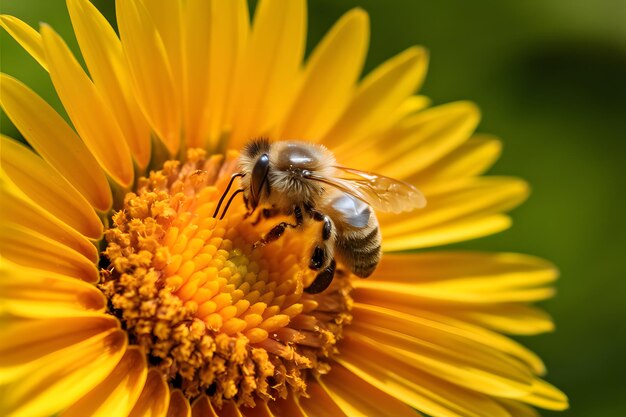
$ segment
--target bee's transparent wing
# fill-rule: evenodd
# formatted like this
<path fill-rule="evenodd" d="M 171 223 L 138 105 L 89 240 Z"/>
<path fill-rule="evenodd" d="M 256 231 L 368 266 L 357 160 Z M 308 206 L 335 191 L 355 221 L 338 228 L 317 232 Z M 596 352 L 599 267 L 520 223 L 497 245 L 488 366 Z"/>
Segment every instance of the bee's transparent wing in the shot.
<path fill-rule="evenodd" d="M 335 178 L 328 178 L 312 177 L 312 179 L 318 180 L 332 186 L 365 202 L 375 209 L 380 211 L 398 213 L 424 207 L 426 204 L 426 200 L 422 193 L 415 187 L 405 182 L 397 180 L 377 174 L 344 167 L 336 166 L 337 174 Z"/>

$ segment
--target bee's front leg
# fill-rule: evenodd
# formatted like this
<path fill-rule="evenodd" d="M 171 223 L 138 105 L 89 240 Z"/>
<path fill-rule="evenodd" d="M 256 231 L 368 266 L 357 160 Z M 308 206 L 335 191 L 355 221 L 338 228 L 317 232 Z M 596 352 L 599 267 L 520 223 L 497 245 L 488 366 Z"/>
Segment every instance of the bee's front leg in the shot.
<path fill-rule="evenodd" d="M 286 222 L 282 222 L 274 226 L 262 239 L 258 241 L 253 244 L 253 249 L 256 249 L 274 241 L 280 238 L 284 233 L 287 228 L 296 228 L 302 225 L 304 220 L 302 210 L 299 206 L 294 206 L 293 212 L 296 220 L 295 224 L 288 223 Z"/>

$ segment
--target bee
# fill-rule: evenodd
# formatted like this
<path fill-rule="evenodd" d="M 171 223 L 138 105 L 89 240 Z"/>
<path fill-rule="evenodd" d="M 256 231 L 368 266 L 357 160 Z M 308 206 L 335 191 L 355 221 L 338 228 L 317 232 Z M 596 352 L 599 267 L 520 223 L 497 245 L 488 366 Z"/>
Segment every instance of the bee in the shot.
<path fill-rule="evenodd" d="M 269 142 L 266 138 L 251 140 L 242 150 L 239 160 L 239 172 L 234 175 L 228 187 L 218 204 L 215 215 L 235 178 L 240 177 L 241 188 L 232 195 L 225 209 L 224 214 L 236 194 L 243 193 L 243 198 L 249 215 L 259 208 L 261 216 L 267 219 L 280 214 L 292 217 L 294 222 L 281 222 L 272 227 L 254 247 L 260 247 L 279 239 L 289 227 L 295 229 L 314 222 L 321 223 L 321 230 L 312 248 L 308 268 L 318 272 L 315 279 L 304 291 L 312 294 L 324 291 L 332 282 L 338 260 L 355 275 L 364 278 L 370 276 L 376 268 L 381 258 L 381 234 L 374 210 L 397 213 L 423 207 L 427 202 L 420 191 L 410 184 L 380 175 L 340 166 L 336 162 L 334 155 L 322 145 L 296 141 Z"/>

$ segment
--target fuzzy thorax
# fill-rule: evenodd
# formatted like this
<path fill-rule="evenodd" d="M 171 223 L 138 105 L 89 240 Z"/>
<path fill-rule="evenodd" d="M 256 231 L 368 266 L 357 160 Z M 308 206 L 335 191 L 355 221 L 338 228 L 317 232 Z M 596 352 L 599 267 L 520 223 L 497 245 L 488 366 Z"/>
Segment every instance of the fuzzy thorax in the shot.
<path fill-rule="evenodd" d="M 334 172 L 335 159 L 332 153 L 322 145 L 291 141 L 270 143 L 263 139 L 258 139 L 253 141 L 244 148 L 241 155 L 239 170 L 245 174 L 241 182 L 244 194 L 248 198 L 255 183 L 259 184 L 262 180 L 253 176 L 254 166 L 262 155 L 267 155 L 269 159 L 269 168 L 266 179 L 260 193 L 259 206 L 273 208 L 287 214 L 295 206 L 311 205 L 325 195 L 324 184 L 307 178 L 309 174 L 324 178 L 331 178 Z"/>

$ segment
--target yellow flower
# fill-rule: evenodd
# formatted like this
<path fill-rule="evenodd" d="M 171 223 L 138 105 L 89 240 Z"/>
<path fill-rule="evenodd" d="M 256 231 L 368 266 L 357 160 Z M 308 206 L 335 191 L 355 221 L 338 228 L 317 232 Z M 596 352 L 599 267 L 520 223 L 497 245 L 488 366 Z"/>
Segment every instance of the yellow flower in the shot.
<path fill-rule="evenodd" d="M 12 16 L 1 16 L 2 26 L 48 71 L 72 126 L 18 79 L 2 74 L 1 105 L 33 149 L 2 137 L 1 299 L 0 414 L 10 416 L 166 416 L 382 416 L 414 416 L 417 410 L 433 416 L 534 416 L 534 408 L 566 409 L 567 398 L 539 377 L 546 371 L 539 357 L 500 333 L 534 334 L 553 329 L 550 318 L 528 304 L 551 297 L 556 271 L 548 262 L 521 254 L 448 251 L 395 253 L 457 242 L 501 231 L 511 223 L 504 213 L 527 198 L 527 184 L 515 178 L 480 176 L 497 159 L 501 144 L 493 137 L 473 134 L 480 116 L 473 103 L 459 102 L 430 108 L 428 98 L 414 94 L 424 78 L 428 58 L 423 48 L 409 48 L 359 80 L 368 44 L 368 16 L 359 8 L 345 14 L 303 63 L 306 31 L 305 1 L 260 0 L 251 25 L 246 1 L 188 1 L 117 0 L 119 37 L 88 0 L 66 1 L 88 75 L 53 28 L 43 24 L 38 32 Z M 314 276 L 306 265 L 314 230 L 289 231 L 280 239 L 256 250 L 252 246 L 274 223 L 274 219 L 254 223 L 236 199 L 223 220 L 214 218 L 215 207 L 236 167 L 237 151 L 250 139 L 261 135 L 275 140 L 296 139 L 326 144 L 343 165 L 376 172 L 418 185 L 428 200 L 427 207 L 402 216 L 379 215 L 385 256 L 373 276 L 362 281 L 340 265 L 331 287 L 318 295 L 302 292 Z"/>

